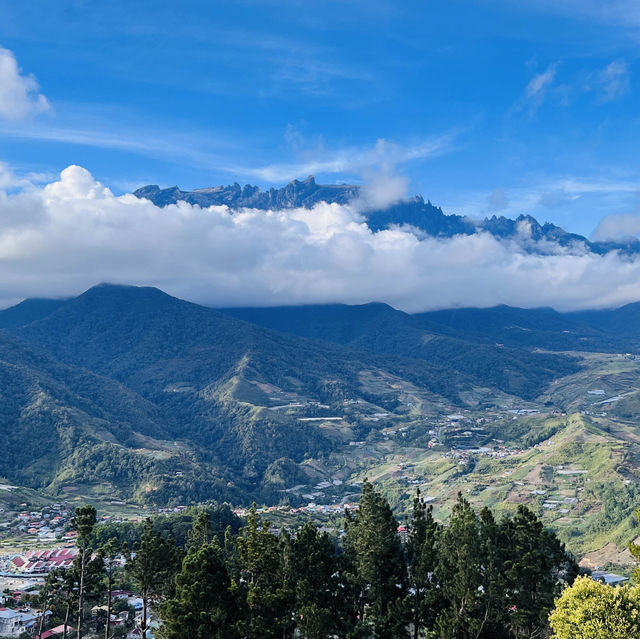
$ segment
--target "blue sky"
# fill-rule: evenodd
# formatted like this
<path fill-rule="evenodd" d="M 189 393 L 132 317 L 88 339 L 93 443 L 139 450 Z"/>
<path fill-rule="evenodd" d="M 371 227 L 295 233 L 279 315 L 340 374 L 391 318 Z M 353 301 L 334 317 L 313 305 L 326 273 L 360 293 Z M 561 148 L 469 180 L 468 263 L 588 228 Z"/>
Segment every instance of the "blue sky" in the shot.
<path fill-rule="evenodd" d="M 45 181 L 72 163 L 83 167 L 118 194 L 149 182 L 188 189 L 236 181 L 272 186 L 313 173 L 320 182 L 365 181 L 380 173 L 405 176 L 408 194 L 421 193 L 448 211 L 477 216 L 528 213 L 589 236 L 604 216 L 637 213 L 640 206 L 638 45 L 640 41 L 640 6 L 629 0 L 557 0 L 335 1 L 269 0 L 154 2 L 31 1 L 26 3 L 1 1 L 0 42 L 6 61 L 0 68 L 24 95 L 16 97 L 0 87 L 0 159 L 15 176 L 38 174 Z M 13 72 L 6 56 L 17 61 Z"/>

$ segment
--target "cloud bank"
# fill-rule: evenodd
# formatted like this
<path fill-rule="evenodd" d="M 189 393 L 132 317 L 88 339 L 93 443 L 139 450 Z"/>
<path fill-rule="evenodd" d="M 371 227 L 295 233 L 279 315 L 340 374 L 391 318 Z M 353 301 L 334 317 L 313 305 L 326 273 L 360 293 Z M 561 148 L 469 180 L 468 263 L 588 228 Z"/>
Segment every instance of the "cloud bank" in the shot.
<path fill-rule="evenodd" d="M 530 255 L 515 241 L 504 242 L 484 233 L 447 239 L 420 237 L 405 228 L 372 233 L 354 205 L 319 204 L 315 208 L 265 212 L 252 210 L 233 212 L 224 207 L 201 208 L 182 203 L 161 209 L 131 195 L 115 196 L 81 167 L 71 165 L 61 173 L 60 179 L 43 186 L 32 185 L 11 193 L 0 190 L 0 302 L 8 303 L 22 297 L 75 295 L 101 281 L 157 286 L 174 295 L 211 306 L 383 301 L 410 312 L 454 306 L 487 306 L 502 303 L 521 306 L 549 305 L 561 309 L 613 306 L 640 299 L 640 259 L 630 260 L 613 253 L 603 256 L 570 254 L 547 246 L 546 255 Z"/>

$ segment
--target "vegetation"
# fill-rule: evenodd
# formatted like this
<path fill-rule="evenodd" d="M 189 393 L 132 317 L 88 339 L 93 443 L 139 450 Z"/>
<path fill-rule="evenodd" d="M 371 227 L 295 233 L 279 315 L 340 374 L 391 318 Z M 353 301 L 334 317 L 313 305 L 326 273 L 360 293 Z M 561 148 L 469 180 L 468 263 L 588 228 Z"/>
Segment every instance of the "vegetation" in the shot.
<path fill-rule="evenodd" d="M 79 637 L 90 628 L 97 631 L 96 621 L 88 622 L 85 613 L 89 604 L 109 596 L 115 583 L 129 583 L 141 593 L 143 608 L 138 625 L 146 638 L 151 609 L 162 620 L 159 639 L 177 639 L 186 636 L 196 639 L 261 639 L 299 636 L 309 639 L 324 639 L 328 637 L 396 639 L 426 637 L 452 639 L 543 636 L 548 630 L 547 617 L 563 584 L 572 582 L 578 570 L 572 557 L 532 513 L 522 506 L 516 516 L 496 521 L 488 510 L 478 513 L 460 496 L 448 523 L 438 525 L 418 492 L 403 535 L 388 503 L 369 481 L 364 483 L 359 508 L 346 518 L 343 538 L 332 538 L 308 522 L 297 531 L 275 530 L 252 507 L 245 525 L 235 533 L 228 527 L 222 541 L 207 510 L 196 513 L 183 545 L 155 527 L 152 519 L 144 522 L 139 538 L 126 553 L 124 572 L 115 563 L 119 541 L 115 536 L 97 555 L 98 563 L 85 561 L 97 537 L 91 535 L 94 513 L 89 506 L 76 509 L 79 548 L 86 558 L 78 560 L 67 574 L 51 573 L 39 598 L 58 615 L 64 610 L 66 625 L 76 606 Z"/>
<path fill-rule="evenodd" d="M 640 636 L 640 587 L 621 586 L 615 588 L 582 576 L 563 592 L 550 616 L 550 624 L 553 631 L 552 639 L 600 639 L 604 637 L 608 639 L 627 639 Z"/>

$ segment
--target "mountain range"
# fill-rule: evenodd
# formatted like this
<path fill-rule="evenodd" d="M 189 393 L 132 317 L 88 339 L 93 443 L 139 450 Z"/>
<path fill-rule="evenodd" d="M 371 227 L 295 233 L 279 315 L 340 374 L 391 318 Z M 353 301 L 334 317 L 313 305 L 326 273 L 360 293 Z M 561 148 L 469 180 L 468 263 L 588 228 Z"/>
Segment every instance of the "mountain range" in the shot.
<path fill-rule="evenodd" d="M 455 214 L 445 214 L 441 208 L 418 196 L 404 199 L 381 209 L 372 208 L 361 212 L 371 230 L 376 231 L 400 226 L 430 236 L 445 238 L 457 235 L 468 235 L 484 232 L 502 240 L 514 241 L 523 249 L 532 253 L 546 254 L 559 252 L 581 254 L 587 251 L 602 255 L 615 250 L 628 255 L 640 254 L 640 240 L 631 238 L 627 241 L 593 241 L 548 222 L 541 224 L 532 216 L 523 214 L 514 219 L 495 215 L 480 220 Z M 162 189 L 156 185 L 147 185 L 134 191 L 134 196 L 147 199 L 162 207 L 182 201 L 203 207 L 224 205 L 234 210 L 249 208 L 264 210 L 277 210 L 300 207 L 310 208 L 321 202 L 344 204 L 357 200 L 363 194 L 362 187 L 355 185 L 318 185 L 312 175 L 303 181 L 294 180 L 282 188 L 271 188 L 266 191 L 248 184 L 242 187 L 238 184 L 183 191 L 176 186 Z"/>
<path fill-rule="evenodd" d="M 467 408 L 537 401 L 551 384 L 580 372 L 585 365 L 580 352 L 636 352 L 640 343 L 640 304 L 608 312 L 561 314 L 549 309 L 465 309 L 410 315 L 381 304 L 214 310 L 174 298 L 157 289 L 102 284 L 68 300 L 29 300 L 0 312 L 0 428 L 8 451 L 0 460 L 0 475 L 15 483 L 51 491 L 81 491 L 99 496 L 122 497 L 159 504 L 214 499 L 279 501 L 285 488 L 304 481 L 308 463 L 340 452 L 349 442 L 379 431 L 386 423 L 374 415 L 403 419 L 418 410 L 423 417 Z"/>

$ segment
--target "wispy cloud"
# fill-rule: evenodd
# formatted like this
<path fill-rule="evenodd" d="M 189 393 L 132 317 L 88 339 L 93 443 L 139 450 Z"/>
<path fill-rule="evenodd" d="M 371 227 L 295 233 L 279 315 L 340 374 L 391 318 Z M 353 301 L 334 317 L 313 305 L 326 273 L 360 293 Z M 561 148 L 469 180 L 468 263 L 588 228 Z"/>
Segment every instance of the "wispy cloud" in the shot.
<path fill-rule="evenodd" d="M 626 28 L 631 27 L 640 27 L 640 6 L 636 0 L 609 0 L 605 1 L 599 0 L 506 0 L 511 4 L 516 4 L 520 7 L 527 7 L 545 13 L 564 16 L 578 20 L 587 20 L 618 25 Z"/>
<path fill-rule="evenodd" d="M 545 71 L 536 74 L 528 81 L 522 96 L 515 106 L 516 110 L 527 109 L 532 116 L 545 101 L 554 99 L 555 103 L 566 107 L 579 96 L 590 93 L 596 96 L 597 102 L 604 103 L 620 99 L 630 92 L 631 84 L 631 73 L 628 64 L 621 60 L 614 60 L 604 67 L 593 70 L 581 70 L 572 74 L 566 74 L 560 81 L 558 77 L 559 62 L 555 62 L 549 65 Z"/>
<path fill-rule="evenodd" d="M 620 203 L 634 197 L 640 189 L 640 177 L 628 176 L 624 179 L 587 176 L 565 176 L 554 178 L 543 178 L 524 186 L 504 186 L 490 190 L 460 191 L 447 198 L 442 203 L 447 212 L 455 212 L 473 218 L 495 212 L 512 218 L 522 214 L 533 214 L 541 218 L 541 222 L 545 220 L 551 209 L 563 209 L 575 202 L 588 200 L 590 198 L 607 199 Z M 576 228 L 567 228 L 570 232 Z"/>
<path fill-rule="evenodd" d="M 551 64 L 544 72 L 534 75 L 527 85 L 525 91 L 525 97 L 529 100 L 536 100 L 541 98 L 546 92 L 555 79 L 556 71 L 556 64 Z"/>
<path fill-rule="evenodd" d="M 622 61 L 613 61 L 604 68 L 591 74 L 585 89 L 595 91 L 601 102 L 609 102 L 620 98 L 627 94 L 630 90 L 630 72 L 628 64 Z"/>
<path fill-rule="evenodd" d="M 514 106 L 516 111 L 527 110 L 530 115 L 534 115 L 541 106 L 552 89 L 556 74 L 558 62 L 550 64 L 543 72 L 534 74 L 526 85 L 522 95 Z"/>
<path fill-rule="evenodd" d="M 38 82 L 32 74 L 24 74 L 17 61 L 15 56 L 10 50 L 0 47 L 0 117 L 9 120 L 16 120 L 27 119 L 50 110 L 50 106 L 45 96 L 40 93 Z"/>
<path fill-rule="evenodd" d="M 353 147 L 331 150 L 320 147 L 303 153 L 304 157 L 297 162 L 272 164 L 255 167 L 235 165 L 226 167 L 228 173 L 251 176 L 267 182 L 279 182 L 296 177 L 305 177 L 311 174 L 325 174 L 360 175 L 367 170 L 400 166 L 412 161 L 440 155 L 452 151 L 457 133 L 453 132 L 415 144 L 403 145 L 384 139 L 378 139 L 372 147 L 365 148 Z M 290 128 L 287 135 L 291 136 Z"/>
<path fill-rule="evenodd" d="M 234 147 L 220 138 L 216 138 L 209 133 L 187 132 L 183 133 L 143 127 L 115 126 L 108 122 L 101 123 L 93 127 L 87 124 L 67 125 L 56 125 L 49 122 L 46 126 L 37 123 L 13 124 L 9 125 L 0 122 L 0 137 L 7 139 L 15 139 L 68 144 L 104 149 L 114 149 L 152 158 L 183 162 L 191 166 L 224 172 L 225 162 Z"/>

